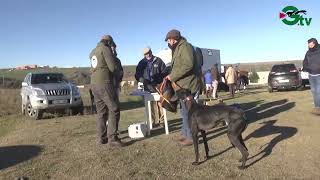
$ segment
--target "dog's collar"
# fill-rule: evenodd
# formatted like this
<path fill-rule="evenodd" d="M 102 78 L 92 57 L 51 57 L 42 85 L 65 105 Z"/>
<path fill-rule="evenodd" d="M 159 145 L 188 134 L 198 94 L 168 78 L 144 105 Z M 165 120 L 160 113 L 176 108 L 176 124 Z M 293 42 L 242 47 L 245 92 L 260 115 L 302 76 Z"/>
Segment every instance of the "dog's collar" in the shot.
<path fill-rule="evenodd" d="M 190 101 L 194 99 L 193 96 L 189 96 L 185 99 L 183 100 L 185 101 Z"/>

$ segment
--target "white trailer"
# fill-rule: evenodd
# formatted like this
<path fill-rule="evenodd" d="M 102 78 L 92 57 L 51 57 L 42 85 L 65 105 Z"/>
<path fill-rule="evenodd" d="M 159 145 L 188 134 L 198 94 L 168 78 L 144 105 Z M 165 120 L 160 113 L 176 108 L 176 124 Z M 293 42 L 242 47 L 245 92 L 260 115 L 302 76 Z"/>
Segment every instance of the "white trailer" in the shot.
<path fill-rule="evenodd" d="M 219 72 L 221 72 L 221 65 L 220 54 L 220 50 L 214 49 L 200 48 L 202 52 L 203 59 L 203 63 L 202 70 L 203 72 L 209 70 L 207 69 L 211 69 L 216 63 L 218 66 Z"/>
<path fill-rule="evenodd" d="M 218 64 L 219 71 L 221 71 L 221 65 L 220 54 L 220 50 L 214 49 L 203 48 L 199 48 L 201 51 L 203 59 L 203 63 L 202 70 L 205 71 L 209 69 L 216 64 Z M 171 52 L 172 53 L 170 49 L 166 48 L 166 49 L 160 51 L 156 54 L 155 54 L 156 56 L 161 58 L 167 66 L 170 66 L 171 64 L 172 56 Z M 194 46 L 195 52 L 199 52 L 196 49 L 198 48 Z"/>

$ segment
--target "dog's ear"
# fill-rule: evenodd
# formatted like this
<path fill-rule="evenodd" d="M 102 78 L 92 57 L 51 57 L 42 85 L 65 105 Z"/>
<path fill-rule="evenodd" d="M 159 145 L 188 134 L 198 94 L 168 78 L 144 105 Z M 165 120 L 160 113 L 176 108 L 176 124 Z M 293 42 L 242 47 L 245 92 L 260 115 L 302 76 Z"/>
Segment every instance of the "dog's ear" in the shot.
<path fill-rule="evenodd" d="M 187 97 L 191 95 L 191 92 L 189 90 L 185 89 L 181 89 L 183 88 L 180 89 L 176 91 L 176 96 L 177 94 L 178 98 L 183 100 L 187 98 Z"/>
<path fill-rule="evenodd" d="M 184 99 L 184 94 L 183 89 L 180 89 L 176 91 L 176 94 L 179 99 Z"/>

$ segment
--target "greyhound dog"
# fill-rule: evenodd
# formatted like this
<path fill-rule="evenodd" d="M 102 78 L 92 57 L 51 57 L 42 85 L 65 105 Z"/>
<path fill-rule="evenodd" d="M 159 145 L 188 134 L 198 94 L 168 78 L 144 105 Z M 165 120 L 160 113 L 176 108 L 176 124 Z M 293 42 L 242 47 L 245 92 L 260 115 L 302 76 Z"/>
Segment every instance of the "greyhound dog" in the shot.
<path fill-rule="evenodd" d="M 232 145 L 237 148 L 241 153 L 243 157 L 239 161 L 243 163 L 238 169 L 245 169 L 245 164 L 249 155 L 248 150 L 243 140 L 242 136 L 242 132 L 246 129 L 247 125 L 245 120 L 245 116 L 243 111 L 235 107 L 228 106 L 224 104 L 220 104 L 212 106 L 201 105 L 196 103 L 189 91 L 184 89 L 181 89 L 176 92 L 179 99 L 186 102 L 188 110 L 189 124 L 192 134 L 195 153 L 195 162 L 191 163 L 194 165 L 199 165 L 199 151 L 198 146 L 199 142 L 198 132 L 200 131 L 202 136 L 207 160 L 209 157 L 209 150 L 206 135 L 206 130 L 212 129 L 214 127 L 222 121 L 225 121 L 228 127 L 227 135 Z"/>

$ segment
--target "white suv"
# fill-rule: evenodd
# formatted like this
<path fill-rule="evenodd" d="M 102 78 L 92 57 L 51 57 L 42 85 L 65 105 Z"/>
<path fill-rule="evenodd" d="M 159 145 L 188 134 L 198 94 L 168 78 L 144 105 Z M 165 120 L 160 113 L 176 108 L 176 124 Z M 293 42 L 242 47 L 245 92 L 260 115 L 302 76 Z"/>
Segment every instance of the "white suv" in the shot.
<path fill-rule="evenodd" d="M 34 119 L 42 119 L 43 112 L 47 111 L 66 110 L 66 109 L 71 110 L 70 113 L 75 114 L 82 113 L 83 109 L 83 105 L 82 101 L 78 87 L 74 84 L 68 82 L 62 73 L 48 73 L 28 73 L 22 83 L 21 95 L 22 99 L 21 110 L 22 108 L 22 114 L 25 114 Z"/>

